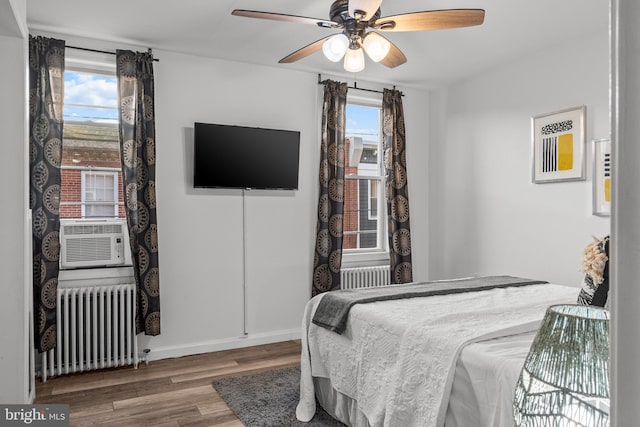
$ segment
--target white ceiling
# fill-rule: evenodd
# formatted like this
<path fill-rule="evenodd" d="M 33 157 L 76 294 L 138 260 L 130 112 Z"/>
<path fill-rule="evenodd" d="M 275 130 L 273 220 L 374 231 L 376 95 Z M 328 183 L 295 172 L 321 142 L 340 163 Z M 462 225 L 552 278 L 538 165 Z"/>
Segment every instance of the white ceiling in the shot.
<path fill-rule="evenodd" d="M 330 62 L 319 52 L 293 64 L 277 64 L 278 60 L 305 45 L 336 31 L 310 25 L 254 19 L 232 16 L 231 11 L 236 8 L 273 12 L 327 19 L 332 0 L 301 1 L 297 0 L 113 0 L 100 2 L 84 0 L 27 0 L 27 18 L 31 33 L 56 33 L 107 40 L 125 44 L 280 67 L 284 69 L 296 69 L 331 75 L 345 75 L 341 64 Z M 389 82 L 402 86 L 432 87 L 486 70 L 546 48 L 598 32 L 606 33 L 608 25 L 609 1 L 603 0 L 384 0 L 381 6 L 382 16 L 425 10 L 456 8 L 482 8 L 487 12 L 483 26 L 446 30 L 403 33 L 388 33 L 387 37 L 406 54 L 409 61 L 393 70 L 367 60 L 366 68 L 356 76 L 346 74 L 350 79 Z"/>

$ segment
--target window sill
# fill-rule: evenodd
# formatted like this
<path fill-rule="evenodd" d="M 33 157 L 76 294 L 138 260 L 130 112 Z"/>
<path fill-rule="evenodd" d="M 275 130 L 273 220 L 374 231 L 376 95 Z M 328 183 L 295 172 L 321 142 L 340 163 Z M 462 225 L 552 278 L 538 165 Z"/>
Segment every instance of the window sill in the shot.
<path fill-rule="evenodd" d="M 94 286 L 104 286 L 130 283 L 134 282 L 132 266 L 125 266 L 121 267 L 87 268 L 81 269 L 59 270 L 59 287 L 65 287 Z"/>
<path fill-rule="evenodd" d="M 369 252 L 355 252 L 353 253 L 343 252 L 342 261 L 342 268 L 355 267 L 361 267 L 370 266 L 385 265 L 389 263 L 389 252 L 385 251 L 373 251 Z"/>

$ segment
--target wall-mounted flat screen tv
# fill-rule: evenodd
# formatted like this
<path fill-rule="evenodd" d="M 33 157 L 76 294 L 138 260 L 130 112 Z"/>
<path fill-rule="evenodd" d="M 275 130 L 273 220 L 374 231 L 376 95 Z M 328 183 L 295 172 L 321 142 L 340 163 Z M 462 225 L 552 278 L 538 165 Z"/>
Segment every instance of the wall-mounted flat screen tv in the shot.
<path fill-rule="evenodd" d="M 298 190 L 298 183 L 300 132 L 296 131 L 201 123 L 195 122 L 194 127 L 194 187 L 199 188 L 277 189 L 282 190 Z"/>

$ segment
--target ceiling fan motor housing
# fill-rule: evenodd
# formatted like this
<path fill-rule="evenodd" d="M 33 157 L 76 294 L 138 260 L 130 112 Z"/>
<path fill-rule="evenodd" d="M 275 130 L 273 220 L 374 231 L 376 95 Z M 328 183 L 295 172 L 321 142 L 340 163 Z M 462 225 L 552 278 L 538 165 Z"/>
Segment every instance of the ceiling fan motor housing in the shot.
<path fill-rule="evenodd" d="M 349 15 L 348 10 L 349 4 L 349 0 L 336 0 L 331 6 L 329 15 L 331 20 L 335 22 L 340 25 L 346 25 L 347 22 L 352 21 L 357 21 Z M 373 22 L 380 17 L 381 14 L 380 7 L 372 16 L 368 21 L 363 21 L 365 24 L 365 28 L 367 22 Z"/>
<path fill-rule="evenodd" d="M 356 49 L 361 47 L 368 26 L 373 22 L 380 17 L 381 12 L 379 8 L 369 21 L 363 21 L 355 19 L 348 14 L 349 0 L 336 0 L 332 5 L 330 11 L 330 20 L 345 28 L 343 32 L 349 39 L 350 43 L 349 47 L 352 49 Z"/>

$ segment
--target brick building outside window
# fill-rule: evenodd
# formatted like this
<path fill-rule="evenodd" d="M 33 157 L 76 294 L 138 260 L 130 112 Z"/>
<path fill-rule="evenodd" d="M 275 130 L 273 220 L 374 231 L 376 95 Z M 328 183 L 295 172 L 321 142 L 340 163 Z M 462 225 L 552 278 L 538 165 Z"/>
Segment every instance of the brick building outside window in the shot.
<path fill-rule="evenodd" d="M 124 201 L 122 186 L 122 177 L 118 137 L 116 77 L 112 75 L 93 74 L 65 70 L 65 90 L 63 150 L 61 169 L 61 192 L 60 219 L 101 218 L 125 218 Z"/>

